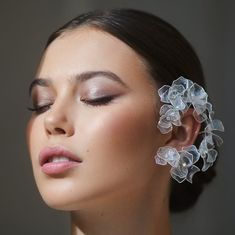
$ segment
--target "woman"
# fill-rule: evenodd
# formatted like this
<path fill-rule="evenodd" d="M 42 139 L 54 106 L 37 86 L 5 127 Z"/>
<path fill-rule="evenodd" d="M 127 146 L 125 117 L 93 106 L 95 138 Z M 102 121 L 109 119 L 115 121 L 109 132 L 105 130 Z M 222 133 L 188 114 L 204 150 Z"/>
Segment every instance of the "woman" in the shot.
<path fill-rule="evenodd" d="M 29 87 L 33 103 L 33 113 L 28 126 L 27 137 L 35 179 L 42 198 L 52 208 L 71 212 L 71 229 L 73 235 L 78 234 L 112 235 L 119 234 L 155 234 L 166 235 L 171 234 L 169 218 L 169 208 L 173 211 L 179 211 L 188 208 L 194 204 L 202 190 L 204 183 L 209 182 L 214 176 L 213 164 L 217 156 L 216 143 L 220 145 L 221 139 L 212 133 L 213 130 L 223 130 L 222 122 L 212 119 L 212 108 L 202 87 L 204 83 L 203 73 L 199 60 L 191 46 L 175 28 L 153 15 L 132 9 L 115 9 L 104 11 L 96 11 L 81 15 L 69 22 L 50 36 L 34 80 Z M 201 170 L 206 172 L 196 173 Z"/>

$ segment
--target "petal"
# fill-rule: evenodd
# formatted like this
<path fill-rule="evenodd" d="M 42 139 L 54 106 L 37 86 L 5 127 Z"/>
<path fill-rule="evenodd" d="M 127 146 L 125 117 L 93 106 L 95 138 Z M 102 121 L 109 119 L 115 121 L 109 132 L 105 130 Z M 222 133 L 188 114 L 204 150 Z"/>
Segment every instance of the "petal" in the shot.
<path fill-rule="evenodd" d="M 205 112 L 206 108 L 206 104 L 193 103 L 194 110 L 195 110 L 198 115 L 203 114 Z"/>
<path fill-rule="evenodd" d="M 184 110 L 186 107 L 186 105 L 183 101 L 182 97 L 178 96 L 180 97 L 177 97 L 173 99 L 169 98 L 169 99 L 171 103 L 174 107 L 175 109 L 180 110 Z"/>
<path fill-rule="evenodd" d="M 161 106 L 159 113 L 161 115 L 165 115 L 165 114 L 168 110 L 173 108 L 173 106 L 169 104 L 165 104 Z"/>
<path fill-rule="evenodd" d="M 170 119 L 169 121 L 169 117 L 165 115 L 162 115 L 159 120 L 158 125 L 164 128 L 170 128 L 172 126 L 171 121 Z"/>
<path fill-rule="evenodd" d="M 212 132 L 212 137 L 217 146 L 221 146 L 223 143 L 223 139 L 219 136 L 213 133 Z"/>
<path fill-rule="evenodd" d="M 224 132 L 224 127 L 222 121 L 218 119 L 215 119 L 211 120 L 208 124 L 205 129 L 207 131 L 219 131 Z"/>
<path fill-rule="evenodd" d="M 161 116 L 157 126 L 161 133 L 163 134 L 170 133 L 168 132 L 172 131 L 172 124 L 166 120 L 165 116 L 163 114 L 162 118 Z"/>
<path fill-rule="evenodd" d="M 160 147 L 157 152 L 157 154 L 160 158 L 165 160 L 166 162 L 172 166 L 177 166 L 179 161 L 180 156 L 177 150 L 174 148 L 166 146 L 162 147 Z"/>
<path fill-rule="evenodd" d="M 172 129 L 172 125 L 168 128 L 160 126 L 159 124 L 158 126 L 157 126 L 160 131 L 162 134 L 166 134 L 172 131 L 173 127 Z"/>
<path fill-rule="evenodd" d="M 200 158 L 200 154 L 198 150 L 195 145 L 189 145 L 191 146 L 183 147 L 183 150 L 189 152 L 192 156 L 192 160 L 193 164 L 197 162 Z"/>
<path fill-rule="evenodd" d="M 161 158 L 157 155 L 155 155 L 155 160 L 156 164 L 162 165 L 166 165 L 168 163 L 163 159 Z"/>
<path fill-rule="evenodd" d="M 208 118 L 206 114 L 204 113 L 198 114 L 196 110 L 194 110 L 193 113 L 193 115 L 196 121 L 199 121 L 197 122 L 201 123 L 207 120 Z"/>
<path fill-rule="evenodd" d="M 165 85 L 161 87 L 158 91 L 159 97 L 160 95 L 161 102 L 169 103 L 168 95 L 170 86 L 169 85 Z"/>
<path fill-rule="evenodd" d="M 186 177 L 188 173 L 188 169 L 183 167 L 173 167 L 172 166 L 171 171 L 172 174 L 177 176 L 181 178 L 186 178 Z"/>
<path fill-rule="evenodd" d="M 205 111 L 207 109 L 207 105 L 205 104 L 207 104 L 207 100 L 208 96 L 206 96 L 202 98 L 200 97 L 194 97 L 193 101 L 192 99 L 192 104 L 195 104 L 205 106 Z"/>
<path fill-rule="evenodd" d="M 169 164 L 174 167 L 175 166 L 177 166 L 180 158 L 180 156 L 178 152 L 175 148 L 168 147 L 167 160 L 168 164 Z"/>
<path fill-rule="evenodd" d="M 179 111 L 175 109 L 171 109 L 167 111 L 165 115 L 167 120 L 168 121 L 172 122 L 173 121 L 177 121 L 181 119 L 181 117 Z"/>
<path fill-rule="evenodd" d="M 173 100 L 177 98 L 178 97 L 182 97 L 185 90 L 183 86 L 181 85 L 174 85 L 170 87 L 169 90 L 168 96 L 169 100 Z"/>
<path fill-rule="evenodd" d="M 209 170 L 207 169 L 213 165 L 214 164 L 209 162 L 208 163 L 207 158 L 203 158 L 203 162 L 204 162 L 202 169 L 203 173 L 204 172 L 207 170 Z"/>
<path fill-rule="evenodd" d="M 212 112 L 209 112 L 209 118 L 211 121 L 214 117 L 214 111 L 210 111 Z"/>
<path fill-rule="evenodd" d="M 212 108 L 212 104 L 209 102 L 207 102 L 206 105 L 206 109 L 207 109 L 209 113 L 213 112 Z"/>
<path fill-rule="evenodd" d="M 186 168 L 190 167 L 193 163 L 193 155 L 186 151 L 181 151 L 179 152 L 180 156 L 180 165 L 185 168 Z"/>
<path fill-rule="evenodd" d="M 182 124 L 181 120 L 180 119 L 178 120 L 174 120 L 173 119 L 172 124 L 176 126 L 181 126 Z"/>
<path fill-rule="evenodd" d="M 208 151 L 207 160 L 208 163 L 212 163 L 216 160 L 218 153 L 215 149 L 211 149 Z"/>
<path fill-rule="evenodd" d="M 214 144 L 212 136 L 212 133 L 208 133 L 204 138 L 207 144 L 207 148 L 209 149 L 214 148 Z"/>
<path fill-rule="evenodd" d="M 212 137 L 212 135 L 211 134 L 204 136 L 204 137 L 199 147 L 199 151 L 202 158 L 206 157 L 207 153 L 208 153 L 209 149 L 213 149 L 215 147 L 214 144 Z"/>
<path fill-rule="evenodd" d="M 207 151 L 208 151 L 206 138 L 204 136 L 204 138 L 200 144 L 199 148 L 199 152 L 202 158 L 206 157 Z"/>
<path fill-rule="evenodd" d="M 184 113 L 187 112 L 190 106 L 191 105 L 186 103 L 188 102 L 183 98 L 183 101 L 185 105 L 185 108 L 181 110 L 180 111 Z"/>
<path fill-rule="evenodd" d="M 197 166 L 193 165 L 188 169 L 188 173 L 186 179 L 188 182 L 192 183 L 192 179 L 195 173 L 200 171 L 200 170 Z"/>
<path fill-rule="evenodd" d="M 182 178 L 177 175 L 173 174 L 175 173 L 170 172 L 172 177 L 173 178 L 179 183 L 183 183 L 181 182 L 185 181 L 186 177 L 184 177 Z"/>
<path fill-rule="evenodd" d="M 174 80 L 175 81 L 171 84 L 174 85 L 180 85 L 184 86 L 184 89 L 187 89 L 193 85 L 193 82 L 192 81 L 187 79 L 182 76 L 181 75 L 178 79 Z"/>
<path fill-rule="evenodd" d="M 192 103 L 196 102 L 194 103 L 198 104 L 197 103 L 203 104 L 201 103 L 205 103 L 207 102 L 207 98 L 208 96 L 206 92 L 205 91 L 202 86 L 201 86 L 196 83 L 194 83 L 189 89 L 189 96 Z"/>

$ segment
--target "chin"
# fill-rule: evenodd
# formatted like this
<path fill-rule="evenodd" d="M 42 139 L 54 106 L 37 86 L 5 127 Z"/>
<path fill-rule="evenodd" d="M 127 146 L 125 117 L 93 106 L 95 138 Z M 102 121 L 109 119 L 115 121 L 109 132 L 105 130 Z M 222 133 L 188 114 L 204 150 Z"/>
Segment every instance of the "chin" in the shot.
<path fill-rule="evenodd" d="M 97 195 L 94 190 L 89 189 L 91 188 L 84 187 L 84 184 L 78 184 L 75 186 L 70 185 L 70 188 L 68 181 L 64 180 L 58 179 L 57 180 L 53 179 L 54 182 L 39 184 L 38 183 L 38 188 L 41 196 L 43 200 L 49 207 L 57 210 L 70 211 L 78 210 L 86 208 L 90 206 L 94 201 L 94 200 L 97 196 Z"/>
<path fill-rule="evenodd" d="M 69 196 L 68 193 L 58 194 L 60 193 L 55 194 L 52 192 L 46 192 L 42 193 L 41 192 L 41 196 L 46 205 L 53 209 L 65 211 L 69 211 L 78 210 L 82 208 L 83 208 L 83 200 L 78 197 L 77 197 L 75 201 L 73 197 L 72 199 L 70 194 Z"/>

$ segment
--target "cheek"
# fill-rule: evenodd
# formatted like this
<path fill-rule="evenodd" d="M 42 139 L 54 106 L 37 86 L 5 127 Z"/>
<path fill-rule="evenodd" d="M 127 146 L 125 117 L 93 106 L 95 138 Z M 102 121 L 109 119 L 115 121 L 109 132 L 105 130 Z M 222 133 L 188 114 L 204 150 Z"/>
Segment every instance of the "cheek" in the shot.
<path fill-rule="evenodd" d="M 154 152 L 156 148 L 156 141 L 158 133 L 156 126 L 156 115 L 153 106 L 149 102 L 143 103 L 137 101 L 118 104 L 114 104 L 111 106 L 79 109 L 77 116 L 74 112 L 73 116 L 77 117 L 74 122 L 75 132 L 76 134 L 70 138 L 62 138 L 66 145 L 79 155 L 83 159 L 83 163 L 80 168 L 74 170 L 68 177 L 61 179 L 52 179 L 48 180 L 40 171 L 37 160 L 37 155 L 40 149 L 46 145 L 48 140 L 45 134 L 43 116 L 38 117 L 31 121 L 28 126 L 27 136 L 30 153 L 32 159 L 34 175 L 39 189 L 45 201 L 53 207 L 70 204 L 75 207 L 79 201 L 93 199 L 101 196 L 105 198 L 108 195 L 112 195 L 118 192 L 135 192 L 148 182 L 154 176 L 156 169 L 154 161 Z M 53 195 L 58 195 L 56 201 Z"/>
<path fill-rule="evenodd" d="M 104 118 L 102 114 L 101 120 L 97 119 L 97 126 L 95 126 L 97 135 L 101 138 L 99 138 L 100 147 L 102 148 L 102 145 L 106 146 L 106 150 L 112 150 L 119 151 L 123 150 L 123 152 L 127 153 L 131 150 L 136 149 L 139 144 L 143 145 L 147 137 L 149 140 L 150 129 L 147 121 L 146 120 L 147 115 L 145 115 L 141 112 L 138 113 L 136 110 L 123 109 L 118 112 L 111 112 L 106 114 Z"/>
<path fill-rule="evenodd" d="M 33 161 L 34 151 L 35 150 L 36 150 L 38 143 L 39 145 L 38 138 L 40 133 L 36 130 L 41 130 L 42 127 L 37 125 L 37 123 L 34 118 L 31 118 L 28 123 L 26 131 L 26 137 L 28 148 L 30 155 L 32 161 Z"/>
<path fill-rule="evenodd" d="M 33 170 L 33 171 L 36 181 L 39 179 L 38 174 L 39 173 L 40 173 L 38 158 L 39 151 L 44 147 L 45 147 L 45 133 L 44 129 L 43 120 L 41 117 L 34 118 L 32 117 L 29 122 L 27 126 L 26 134 L 26 138 L 28 147 L 29 153 L 31 159 Z"/>
<path fill-rule="evenodd" d="M 136 105 L 131 104 L 129 105 L 123 105 L 119 107 L 114 107 L 111 109 L 104 109 L 97 111 L 96 115 L 88 115 L 93 118 L 88 118 L 86 124 L 83 125 L 84 129 L 81 130 L 85 139 L 83 143 L 87 147 L 86 154 L 88 150 L 87 158 L 87 162 L 90 166 L 91 174 L 96 175 L 96 180 L 98 176 L 114 178 L 122 179 L 122 175 L 125 179 L 129 178 L 132 179 L 132 176 L 136 175 L 136 173 L 142 171 L 139 175 L 147 173 L 147 169 L 149 170 L 154 164 L 154 158 L 153 158 L 156 140 L 156 122 L 153 110 L 149 106 L 139 105 L 143 108 L 136 108 Z M 145 170 L 143 170 L 143 164 L 146 164 Z M 111 170 L 113 174 L 109 174 Z"/>

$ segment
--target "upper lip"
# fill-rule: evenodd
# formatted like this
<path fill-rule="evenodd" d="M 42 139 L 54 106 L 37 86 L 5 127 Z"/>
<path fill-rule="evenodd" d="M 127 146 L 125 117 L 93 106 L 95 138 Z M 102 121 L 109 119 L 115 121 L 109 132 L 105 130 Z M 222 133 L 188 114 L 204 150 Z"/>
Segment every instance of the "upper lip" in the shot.
<path fill-rule="evenodd" d="M 39 162 L 41 166 L 47 162 L 52 157 L 59 156 L 63 156 L 68 158 L 74 161 L 81 162 L 81 158 L 80 160 L 79 157 L 69 151 L 65 148 L 61 146 L 55 146 L 53 147 L 46 147 L 41 150 L 39 154 Z"/>

